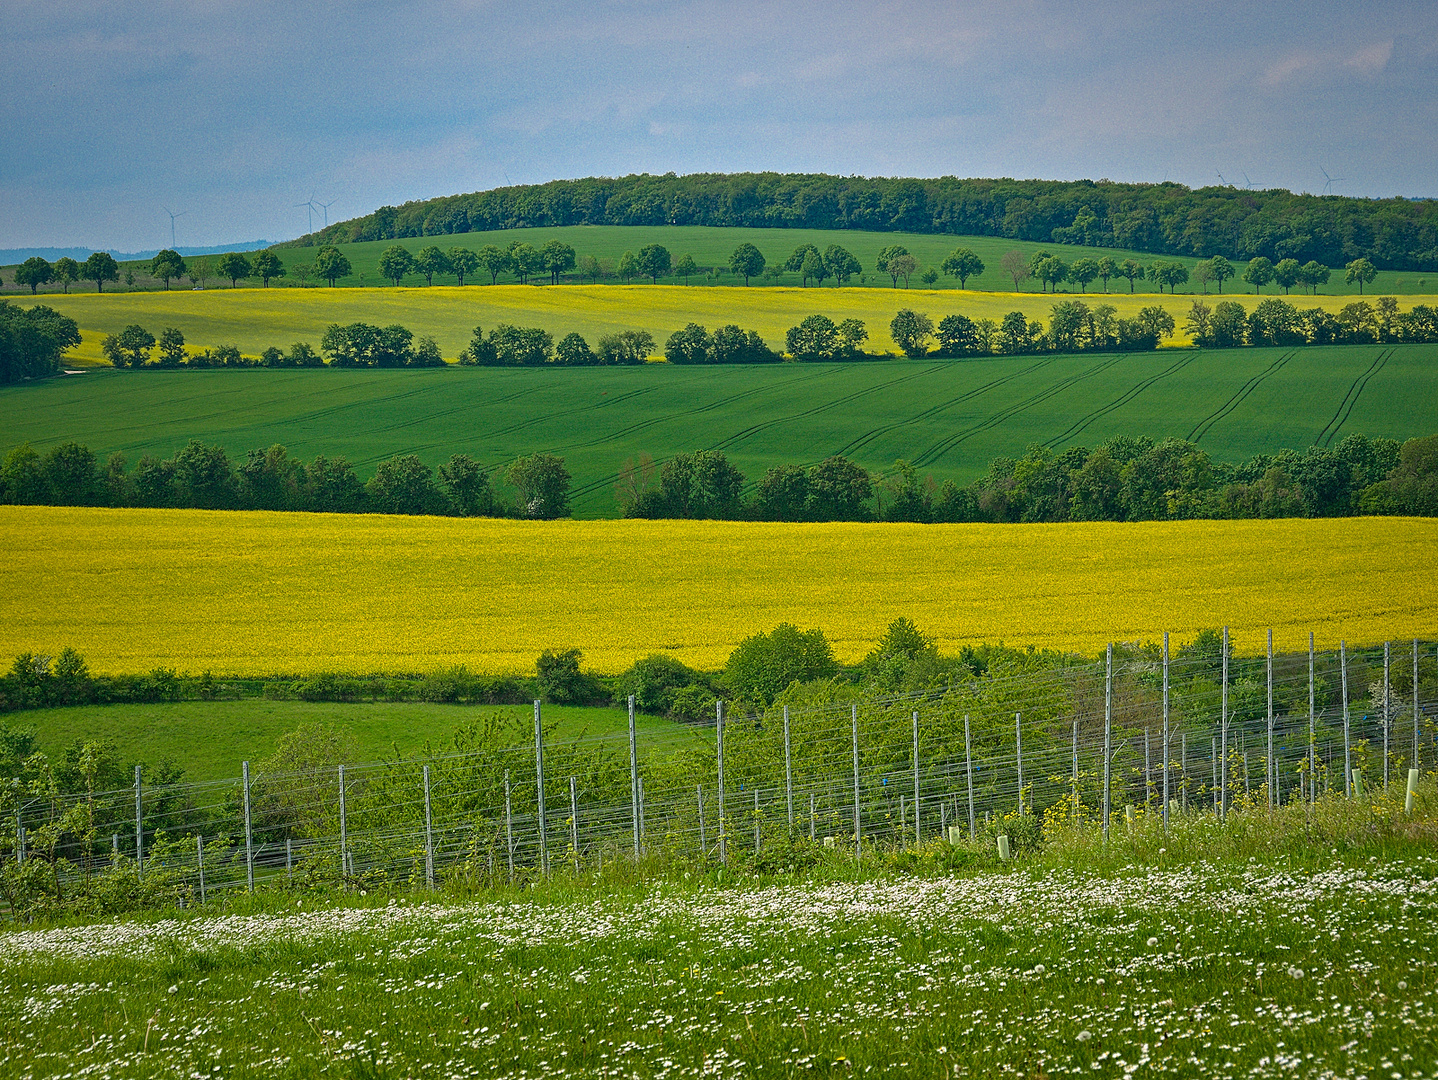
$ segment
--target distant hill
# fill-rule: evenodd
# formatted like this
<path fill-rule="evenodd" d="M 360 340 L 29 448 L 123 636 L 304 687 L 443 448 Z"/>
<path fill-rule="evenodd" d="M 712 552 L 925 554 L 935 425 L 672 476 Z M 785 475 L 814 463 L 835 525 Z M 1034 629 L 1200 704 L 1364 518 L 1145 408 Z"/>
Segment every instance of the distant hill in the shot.
<path fill-rule="evenodd" d="M 30 248 L 0 249 L 0 265 L 14 265 L 36 256 L 53 262 L 65 256 L 81 261 L 100 248 L 73 247 L 67 248 L 44 248 Z M 248 252 L 273 246 L 267 239 L 233 244 L 177 248 L 178 253 L 185 257 L 224 253 L 234 251 Z M 111 250 L 110 254 L 118 261 L 129 261 L 153 258 L 161 248 L 136 252 L 122 252 Z"/>
<path fill-rule="evenodd" d="M 1228 186 L 1191 189 L 1177 183 L 1123 184 L 1106 181 L 880 178 L 768 173 L 670 175 L 556 180 L 542 185 L 514 186 L 383 207 L 368 215 L 335 224 L 282 246 L 304 246 L 558 225 L 689 225 L 876 230 L 1004 237 L 1042 243 L 1075 243 L 1178 256 L 1315 260 L 1333 268 L 1364 256 L 1383 269 L 1438 271 L 1438 200 L 1376 199 L 1298 194 L 1283 189 L 1249 190 Z"/>

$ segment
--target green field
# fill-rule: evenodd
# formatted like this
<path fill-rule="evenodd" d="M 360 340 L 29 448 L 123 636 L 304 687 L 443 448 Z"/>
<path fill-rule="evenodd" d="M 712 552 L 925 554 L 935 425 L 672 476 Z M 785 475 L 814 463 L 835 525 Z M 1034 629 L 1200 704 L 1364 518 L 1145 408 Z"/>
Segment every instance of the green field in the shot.
<path fill-rule="evenodd" d="M 440 751 L 457 729 L 495 711 L 516 716 L 523 724 L 531 724 L 529 706 L 464 706 L 399 702 L 323 703 L 248 699 L 131 705 L 79 706 L 48 709 L 8 718 L 11 727 L 33 730 L 42 751 L 54 757 L 77 740 L 112 743 L 121 762 L 156 764 L 167 761 L 183 766 L 186 781 L 205 781 L 237 777 L 242 760 L 260 761 L 273 754 L 278 737 L 305 724 L 322 723 L 354 735 L 359 761 L 375 761 L 422 751 L 426 744 Z M 574 739 L 586 736 L 618 738 L 627 734 L 627 714 L 621 708 L 545 705 L 545 724 L 554 724 L 554 738 Z M 639 713 L 636 722 L 645 753 L 688 742 L 691 729 L 664 719 Z"/>
<path fill-rule="evenodd" d="M 219 443 L 235 457 L 278 442 L 305 459 L 343 454 L 368 475 L 379 460 L 410 451 L 434 465 L 461 451 L 490 466 L 541 450 L 563 455 L 574 478 L 574 509 L 579 517 L 614 514 L 613 480 L 626 459 L 710 448 L 723 450 L 752 481 L 770 466 L 846 454 L 875 471 L 907 458 L 939 479 L 971 480 L 999 455 L 1019 455 L 1031 444 L 1092 446 L 1116 434 L 1189 437 L 1220 460 L 1239 461 L 1256 453 L 1334 443 L 1350 432 L 1403 439 L 1438 431 L 1438 347 L 1412 345 L 1006 357 L 963 362 L 898 360 L 859 364 L 683 368 L 490 369 L 112 372 L 108 370 L 0 390 L 0 428 L 7 446 L 27 441 L 41 449 L 76 439 L 100 455 L 122 450 L 132 466 L 143 453 L 170 455 L 192 437 Z"/>
<path fill-rule="evenodd" d="M 603 281 L 617 282 L 612 269 L 621 254 L 655 243 L 668 247 L 675 261 L 685 254 L 692 255 L 702 271 L 690 285 L 743 286 L 727 269 L 729 257 L 740 243 L 753 243 L 771 263 L 784 263 L 798 246 L 808 243 L 822 250 L 837 243 L 851 251 L 863 266 L 863 282 L 856 278 L 850 285 L 892 289 L 892 279 L 875 269 L 878 251 L 895 243 L 907 247 L 922 268 L 939 268 L 946 256 L 958 246 L 973 249 L 985 263 L 985 273 L 968 281 L 970 290 L 1012 291 L 1014 282 L 1000 269 L 1002 254 L 1015 249 L 1028 256 L 1042 248 L 1070 262 L 1081 257 L 1133 258 L 1145 266 L 1156 260 L 1180 261 L 1191 268 L 1198 258 L 1159 255 L 1120 249 L 1037 243 L 999 237 L 842 230 L 731 228 L 696 226 L 566 226 L 502 230 L 339 245 L 353 265 L 354 274 L 337 284 L 351 288 L 388 284 L 376 268 L 381 251 L 396 243 L 414 253 L 428 246 L 479 248 L 490 243 L 504 247 L 517 240 L 539 247 L 553 238 L 571 245 L 579 256 L 592 255 L 609 264 Z M 1363 290 L 1368 294 L 1423 294 L 1438 291 L 1438 275 L 1414 271 L 1380 271 L 1378 278 Z M 287 267 L 312 262 L 317 248 L 285 247 L 275 249 Z M 1327 295 L 1358 294 L 1359 288 L 1344 283 L 1342 268 L 1336 268 L 1331 281 L 1320 290 Z M 148 276 L 148 261 L 121 264 L 135 273 L 137 289 L 163 287 Z M 0 268 L 5 283 L 0 295 L 23 291 L 13 285 L 13 268 Z M 274 281 L 270 287 L 291 288 L 304 284 L 296 275 Z M 1253 292 L 1239 280 L 1225 283 L 1226 293 Z M 1128 292 L 1128 282 L 1117 278 L 1109 283 L 1110 292 Z M 1139 293 L 1157 293 L 1157 285 L 1141 280 L 1135 284 Z M 941 277 L 937 288 L 958 289 L 957 278 Z M 799 274 L 786 272 L 779 285 L 799 285 Z M 435 275 L 435 285 L 455 285 L 455 277 Z M 1179 288 L 1180 294 L 1200 292 L 1196 282 Z M 767 278 L 750 280 L 750 287 L 768 287 Z M 1022 288 L 1037 294 L 1039 283 L 1029 280 Z M 94 289 L 83 282 L 71 286 L 71 292 Z M 707 277 L 704 272 L 714 267 L 725 268 L 722 274 Z M 406 285 L 424 285 L 423 277 L 406 278 Z M 212 276 L 208 287 L 230 287 Z M 1065 284 L 1060 291 L 1080 292 L 1077 285 Z M 124 290 L 123 282 L 106 285 L 107 290 Z M 59 286 L 47 285 L 41 292 L 60 293 Z M 1095 281 L 1086 291 L 1099 292 L 1103 283 Z M 172 283 L 172 288 L 189 289 L 189 283 Z M 1265 294 L 1282 293 L 1271 284 Z M 516 280 L 510 275 L 501 275 L 500 282 Z M 259 288 L 254 280 L 241 287 Z M 921 287 L 917 274 L 910 285 Z"/>

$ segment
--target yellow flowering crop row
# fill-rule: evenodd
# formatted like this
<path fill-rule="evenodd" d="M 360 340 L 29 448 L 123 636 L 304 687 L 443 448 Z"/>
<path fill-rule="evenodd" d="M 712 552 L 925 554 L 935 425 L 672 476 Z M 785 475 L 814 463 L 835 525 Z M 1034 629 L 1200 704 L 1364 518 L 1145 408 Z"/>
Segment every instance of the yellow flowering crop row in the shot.
<path fill-rule="evenodd" d="M 1438 520 L 1366 519 L 1009 526 L 596 521 L 539 522 L 268 513 L 20 507 L 0 506 L 0 531 L 7 557 L 0 568 L 0 658 L 75 646 L 98 672 L 135 672 L 162 665 L 197 673 L 422 672 L 458 662 L 485 672 L 528 673 L 542 648 L 578 646 L 593 670 L 617 673 L 641 655 L 663 651 L 699 668 L 718 669 L 739 640 L 783 621 L 824 629 L 842 660 L 860 659 L 894 617 L 909 616 L 946 650 L 989 640 L 1098 653 L 1107 640 L 1155 640 L 1168 629 L 1181 641 L 1203 628 L 1230 623 L 1239 652 L 1260 652 L 1269 625 L 1281 650 L 1305 648 L 1310 628 L 1321 645 L 1434 636 L 1438 602 L 1432 556 L 1438 549 Z"/>

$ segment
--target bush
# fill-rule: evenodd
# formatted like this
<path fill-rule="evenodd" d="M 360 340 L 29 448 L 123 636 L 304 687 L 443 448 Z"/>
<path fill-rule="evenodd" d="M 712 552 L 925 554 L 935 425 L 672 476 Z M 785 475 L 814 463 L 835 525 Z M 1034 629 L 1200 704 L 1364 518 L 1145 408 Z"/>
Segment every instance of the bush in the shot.
<path fill-rule="evenodd" d="M 707 691 L 706 681 L 702 675 L 674 658 L 660 654 L 653 654 L 639 660 L 619 678 L 615 686 L 615 699 L 623 703 L 629 695 L 634 695 L 637 710 L 648 713 L 672 715 L 676 691 L 696 686 Z M 712 702 L 713 694 L 708 694 Z"/>
<path fill-rule="evenodd" d="M 742 641 L 730 656 L 725 666 L 723 678 L 726 685 L 743 699 L 768 706 L 784 690 L 793 683 L 828 677 L 836 673 L 838 666 L 825 636 L 819 628 L 801 632 L 793 624 L 783 623 L 770 633 L 754 635 Z"/>
<path fill-rule="evenodd" d="M 539 695 L 543 700 L 555 704 L 585 704 L 603 700 L 606 695 L 596 679 L 580 670 L 581 651 L 575 647 L 562 651 L 546 650 L 539 656 L 536 666 L 536 684 Z"/>

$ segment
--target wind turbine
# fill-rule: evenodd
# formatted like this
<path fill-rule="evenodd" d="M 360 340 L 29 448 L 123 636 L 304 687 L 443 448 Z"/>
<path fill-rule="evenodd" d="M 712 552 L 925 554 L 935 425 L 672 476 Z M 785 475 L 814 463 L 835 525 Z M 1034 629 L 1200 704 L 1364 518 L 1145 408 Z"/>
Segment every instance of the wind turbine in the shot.
<path fill-rule="evenodd" d="M 170 211 L 166 208 L 162 207 L 169 216 L 171 220 L 172 240 L 172 250 L 176 245 L 175 220 L 180 216 L 185 216 L 189 211 L 184 211 L 177 214 Z"/>
<path fill-rule="evenodd" d="M 1326 171 L 1320 165 L 1320 171 L 1324 176 L 1326 181 L 1323 193 L 1325 196 L 1331 193 L 1332 184 L 1344 182 L 1344 178 L 1334 178 L 1329 176 Z"/>
<path fill-rule="evenodd" d="M 1242 170 L 1245 181 L 1245 186 L 1244 190 L 1252 190 L 1253 185 L 1246 172 Z"/>
<path fill-rule="evenodd" d="M 294 208 L 306 207 L 308 211 L 308 228 L 307 233 L 313 233 L 312 217 L 315 206 L 313 195 L 305 203 L 293 204 Z"/>
<path fill-rule="evenodd" d="M 1220 171 L 1215 170 L 1217 176 L 1219 180 L 1221 185 L 1225 186 L 1229 186 L 1228 183 L 1222 175 Z"/>
<path fill-rule="evenodd" d="M 327 203 L 319 203 L 315 204 L 323 209 L 324 213 L 324 226 L 327 227 L 327 211 L 329 206 L 334 204 L 333 203 L 338 200 L 333 199 Z"/>

